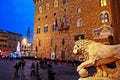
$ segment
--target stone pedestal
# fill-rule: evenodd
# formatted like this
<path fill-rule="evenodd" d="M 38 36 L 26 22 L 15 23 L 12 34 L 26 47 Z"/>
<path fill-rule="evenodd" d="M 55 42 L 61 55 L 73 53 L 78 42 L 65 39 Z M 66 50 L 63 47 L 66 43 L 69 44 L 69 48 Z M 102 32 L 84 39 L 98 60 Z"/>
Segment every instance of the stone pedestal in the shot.
<path fill-rule="evenodd" d="M 81 76 L 78 80 L 120 80 L 120 60 L 115 58 L 111 58 L 113 57 L 109 58 L 103 59 L 96 61 L 96 62 L 94 66 L 95 66 L 97 71 L 98 72 L 94 73 L 95 74 L 91 77 L 82 76 L 84 77 Z M 86 70 L 84 70 L 82 74 L 82 70 L 81 73 L 78 73 L 81 75 L 85 73 L 84 71 Z"/>
<path fill-rule="evenodd" d="M 105 77 L 88 77 L 86 78 L 80 78 L 77 80 L 115 80 L 117 79 L 112 79 Z"/>

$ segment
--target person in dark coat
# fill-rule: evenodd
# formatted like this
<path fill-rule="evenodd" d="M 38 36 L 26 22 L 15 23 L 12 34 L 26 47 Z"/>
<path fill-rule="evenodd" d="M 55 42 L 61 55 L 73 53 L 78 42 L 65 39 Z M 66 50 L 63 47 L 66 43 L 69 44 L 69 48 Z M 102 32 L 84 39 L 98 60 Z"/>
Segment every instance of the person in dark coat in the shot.
<path fill-rule="evenodd" d="M 25 64 L 24 58 L 21 62 L 22 62 L 21 66 L 22 64 L 22 70 L 24 70 Z"/>
<path fill-rule="evenodd" d="M 54 72 L 53 68 L 49 68 L 48 71 L 48 80 L 55 80 L 55 70 Z"/>
<path fill-rule="evenodd" d="M 13 68 L 14 72 L 14 77 L 18 77 L 18 67 L 19 67 L 18 63 L 16 63 Z"/>
<path fill-rule="evenodd" d="M 37 61 L 36 66 L 36 75 L 38 75 L 39 71 L 39 65 Z"/>
<path fill-rule="evenodd" d="M 33 62 L 31 66 L 31 71 L 30 75 L 32 76 L 33 74 L 35 77 L 35 64 Z"/>

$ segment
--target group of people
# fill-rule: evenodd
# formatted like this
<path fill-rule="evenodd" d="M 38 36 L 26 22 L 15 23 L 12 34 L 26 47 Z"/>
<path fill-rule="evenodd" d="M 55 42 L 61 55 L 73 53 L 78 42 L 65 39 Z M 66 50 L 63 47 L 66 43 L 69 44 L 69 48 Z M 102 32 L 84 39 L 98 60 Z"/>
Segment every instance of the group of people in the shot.
<path fill-rule="evenodd" d="M 25 62 L 23 58 L 22 60 L 21 60 L 17 63 L 15 64 L 13 69 L 14 71 L 14 77 L 18 77 L 18 73 L 20 70 L 24 70 Z"/>
<path fill-rule="evenodd" d="M 45 69 L 47 66 L 47 59 L 45 57 L 44 59 L 40 59 L 39 64 L 40 64 L 40 68 L 41 68 Z"/>
<path fill-rule="evenodd" d="M 33 62 L 30 67 L 31 70 L 30 75 L 31 77 L 36 79 L 37 80 L 42 80 L 42 76 L 39 74 L 39 70 L 40 68 L 43 69 L 47 69 L 48 79 L 49 80 L 55 80 L 55 72 L 52 66 L 52 62 L 51 61 L 47 61 L 45 58 L 44 60 L 40 60 L 39 62 Z M 20 75 L 20 74 L 24 69 L 26 63 L 25 63 L 24 59 L 21 59 L 20 61 L 16 63 L 13 67 L 14 74 L 14 78 L 18 78 Z M 40 62 L 40 61 L 41 61 L 42 62 Z M 41 65 L 41 63 L 42 63 L 42 64 Z M 46 68 L 43 68 L 44 67 Z"/>
<path fill-rule="evenodd" d="M 42 78 L 40 74 L 39 76 L 39 63 L 37 62 L 35 67 L 35 65 L 34 61 L 31 66 L 31 71 L 30 75 L 35 77 L 36 79 L 37 80 L 41 80 Z"/>
<path fill-rule="evenodd" d="M 31 71 L 30 75 L 33 76 L 35 76 L 37 80 L 42 80 L 42 77 L 39 73 L 39 68 L 43 69 L 45 69 L 43 68 L 47 69 L 48 76 L 48 80 L 55 80 L 55 75 L 54 77 L 55 73 L 55 72 L 52 66 L 52 62 L 50 61 L 46 61 L 46 59 L 42 60 L 40 60 L 40 62 L 35 63 L 33 62 L 31 65 Z M 45 67 L 46 67 L 47 68 L 45 68 Z"/>

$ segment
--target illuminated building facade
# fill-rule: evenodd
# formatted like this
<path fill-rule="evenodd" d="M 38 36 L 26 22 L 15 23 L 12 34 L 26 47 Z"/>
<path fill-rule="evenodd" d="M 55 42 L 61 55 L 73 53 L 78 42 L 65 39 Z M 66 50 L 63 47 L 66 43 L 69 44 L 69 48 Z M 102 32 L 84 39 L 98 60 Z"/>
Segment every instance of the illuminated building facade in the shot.
<path fill-rule="evenodd" d="M 8 37 L 8 48 L 7 46 L 8 50 L 16 52 L 18 41 L 22 42 L 21 41 L 22 39 L 22 35 L 20 34 L 8 31 L 7 33 Z"/>
<path fill-rule="evenodd" d="M 112 19 L 111 4 L 110 0 L 33 0 L 36 6 L 34 20 L 34 33 L 33 46 L 33 50 L 35 51 L 34 55 L 38 55 L 36 56 L 41 57 L 51 58 L 51 54 L 54 52 L 57 58 L 62 59 L 69 59 L 73 57 L 72 52 L 72 51 L 74 44 L 75 41 L 81 39 L 89 39 L 102 42 L 105 44 L 110 44 L 110 42 L 113 42 L 114 34 L 112 23 Z M 112 40 L 109 40 L 109 36 L 110 38 Z M 36 50 L 36 46 L 37 48 L 37 52 Z"/>
<path fill-rule="evenodd" d="M 1 54 L 0 55 L 3 55 L 5 53 L 11 53 L 12 51 L 16 51 L 17 46 L 17 42 L 20 41 L 20 43 L 22 39 L 22 35 L 15 33 L 7 31 L 0 30 L 0 52 Z"/>
<path fill-rule="evenodd" d="M 0 55 L 2 55 L 2 50 L 4 50 L 4 52 L 7 48 L 8 37 L 7 32 L 5 32 L 2 30 L 0 30 Z"/>

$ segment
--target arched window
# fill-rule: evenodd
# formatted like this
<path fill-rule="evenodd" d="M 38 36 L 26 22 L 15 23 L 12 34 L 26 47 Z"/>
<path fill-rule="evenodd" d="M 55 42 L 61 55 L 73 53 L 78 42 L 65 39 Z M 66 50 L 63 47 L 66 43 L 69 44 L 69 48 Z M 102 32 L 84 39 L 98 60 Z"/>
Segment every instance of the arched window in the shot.
<path fill-rule="evenodd" d="M 42 7 L 40 5 L 39 9 L 39 13 L 42 13 Z"/>
<path fill-rule="evenodd" d="M 44 28 L 44 32 L 48 32 L 48 25 L 45 25 Z"/>
<path fill-rule="evenodd" d="M 109 15 L 106 11 L 104 15 L 105 21 L 105 22 L 109 22 Z"/>
<path fill-rule="evenodd" d="M 79 8 L 81 7 L 77 8 L 77 12 L 80 13 L 81 12 L 81 8 Z"/>
<path fill-rule="evenodd" d="M 110 22 L 108 21 L 110 21 L 109 17 L 109 13 L 107 11 L 103 11 L 102 13 L 101 11 L 99 18 L 100 16 L 100 23 Z"/>
<path fill-rule="evenodd" d="M 40 26 L 38 26 L 37 30 L 37 34 L 40 34 Z"/>
<path fill-rule="evenodd" d="M 52 31 L 56 31 L 58 28 L 58 26 L 56 24 L 58 23 L 54 22 L 52 26 Z"/>
<path fill-rule="evenodd" d="M 104 16 L 101 12 L 100 17 L 100 23 L 104 23 Z"/>
<path fill-rule="evenodd" d="M 46 6 L 46 10 L 49 10 L 49 3 L 47 3 Z"/>
<path fill-rule="evenodd" d="M 101 7 L 108 5 L 107 4 L 107 0 L 100 0 L 100 3 Z"/>
<path fill-rule="evenodd" d="M 58 7 L 58 0 L 54 0 L 54 7 Z"/>
<path fill-rule="evenodd" d="M 81 18 L 77 20 L 77 27 L 83 26 L 82 25 L 82 19 Z"/>

